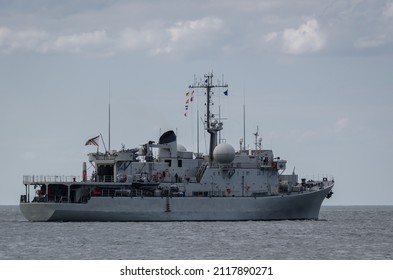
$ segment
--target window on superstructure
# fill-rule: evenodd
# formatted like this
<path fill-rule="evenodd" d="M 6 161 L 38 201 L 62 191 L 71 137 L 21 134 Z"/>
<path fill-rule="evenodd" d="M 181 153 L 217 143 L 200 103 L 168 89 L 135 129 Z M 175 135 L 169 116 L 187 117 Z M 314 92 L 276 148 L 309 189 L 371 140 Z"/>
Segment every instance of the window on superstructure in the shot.
<path fill-rule="evenodd" d="M 182 160 L 178 160 L 178 167 L 182 167 Z"/>
<path fill-rule="evenodd" d="M 192 195 L 193 196 L 205 197 L 208 196 L 208 192 L 207 191 L 205 192 L 193 192 Z"/>

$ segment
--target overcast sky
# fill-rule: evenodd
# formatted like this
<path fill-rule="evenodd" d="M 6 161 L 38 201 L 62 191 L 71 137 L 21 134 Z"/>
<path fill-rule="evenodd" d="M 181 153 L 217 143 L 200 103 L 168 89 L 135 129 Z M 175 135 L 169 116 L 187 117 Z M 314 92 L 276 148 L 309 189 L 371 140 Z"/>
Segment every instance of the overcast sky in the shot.
<path fill-rule="evenodd" d="M 237 149 L 243 134 L 243 104 L 246 103 L 246 145 L 253 147 L 253 135 L 258 125 L 264 148 L 272 148 L 275 155 L 288 160 L 287 169 L 289 173 L 295 168 L 301 177 L 331 175 L 336 179 L 334 195 L 325 205 L 393 204 L 393 189 L 391 183 L 393 147 L 393 0 L 306 1 L 275 0 L 267 1 L 204 1 L 114 1 L 106 0 L 64 1 L 42 0 L 32 1 L 0 0 L 0 146 L 2 157 L 0 165 L 0 204 L 18 204 L 20 195 L 24 193 L 22 175 L 82 175 L 82 161 L 87 161 L 86 155 L 96 149 L 92 146 L 84 146 L 86 140 L 102 133 L 108 147 L 108 104 L 110 95 L 112 118 L 111 149 L 132 148 L 151 140 L 157 140 L 160 133 L 170 129 L 177 130 L 178 141 L 189 150 L 196 150 L 196 111 L 199 106 L 203 116 L 203 98 L 198 90 L 185 118 L 185 93 L 193 81 L 212 71 L 217 79 L 229 83 L 229 95 L 225 97 L 219 89 L 215 93 L 215 105 L 219 105 L 224 122 L 223 138 Z M 206 151 L 202 133 L 200 149 Z"/>

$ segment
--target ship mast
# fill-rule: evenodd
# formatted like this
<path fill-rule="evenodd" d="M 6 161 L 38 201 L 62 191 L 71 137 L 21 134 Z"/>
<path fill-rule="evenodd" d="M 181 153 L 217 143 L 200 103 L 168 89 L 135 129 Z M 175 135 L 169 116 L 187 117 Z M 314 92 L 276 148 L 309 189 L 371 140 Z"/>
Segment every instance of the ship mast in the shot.
<path fill-rule="evenodd" d="M 257 152 L 258 148 L 258 142 L 259 130 L 259 126 L 257 126 L 257 130 L 254 134 L 255 138 L 255 152 Z"/>
<path fill-rule="evenodd" d="M 221 122 L 215 118 L 214 114 L 211 113 L 211 108 L 209 108 L 213 105 L 211 95 L 215 93 L 211 92 L 213 88 L 226 88 L 229 86 L 223 82 L 220 84 L 213 84 L 213 73 L 205 74 L 204 77 L 205 78 L 204 82 L 195 83 L 189 86 L 190 89 L 198 88 L 202 88 L 206 89 L 206 96 L 207 100 L 205 106 L 206 104 L 206 124 L 205 129 L 210 135 L 209 158 L 210 165 L 213 161 L 213 153 L 214 149 L 217 145 L 217 136 L 218 132 L 222 130 L 222 122 Z"/>

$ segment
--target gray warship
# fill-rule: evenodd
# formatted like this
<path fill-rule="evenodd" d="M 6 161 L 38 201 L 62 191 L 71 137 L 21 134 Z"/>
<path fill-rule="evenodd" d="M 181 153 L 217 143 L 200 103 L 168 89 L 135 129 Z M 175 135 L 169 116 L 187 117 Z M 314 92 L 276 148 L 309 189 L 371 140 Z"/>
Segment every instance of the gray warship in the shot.
<path fill-rule="evenodd" d="M 20 198 L 20 209 L 27 220 L 32 221 L 233 221 L 256 220 L 291 220 L 318 219 L 321 206 L 324 199 L 333 196 L 334 177 L 323 177 L 319 180 L 298 179 L 298 175 L 294 171 L 290 174 L 284 174 L 287 161 L 274 156 L 272 150 L 262 149 L 261 140 L 258 140 L 258 130 L 255 134 L 255 148 L 251 149 L 241 148 L 237 152 L 229 143 L 219 143 L 218 134 L 223 128 L 223 123 L 211 113 L 213 88 L 226 89 L 228 84 L 213 84 L 213 74 L 209 73 L 200 81 L 188 87 L 202 89 L 206 96 L 206 111 L 204 126 L 210 137 L 209 150 L 208 154 L 194 153 L 177 143 L 177 136 L 173 130 L 167 131 L 159 137 L 158 142 L 150 141 L 135 149 L 110 150 L 88 154 L 88 160 L 93 168 L 91 175 L 87 174 L 87 164 L 83 163 L 82 176 L 47 176 L 27 175 L 22 177 L 26 192 Z M 98 136 L 89 140 L 86 144 L 96 144 Z"/>

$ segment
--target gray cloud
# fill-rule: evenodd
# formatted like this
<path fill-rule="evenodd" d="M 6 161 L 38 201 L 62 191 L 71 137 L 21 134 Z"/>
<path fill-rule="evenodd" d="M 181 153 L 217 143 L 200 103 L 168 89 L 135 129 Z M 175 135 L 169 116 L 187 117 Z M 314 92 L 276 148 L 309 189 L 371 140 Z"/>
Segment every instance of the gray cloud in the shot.
<path fill-rule="evenodd" d="M 250 1 L 246 3 L 235 1 L 207 1 L 197 5 L 192 2 L 187 2 L 190 8 L 178 10 L 186 4 L 175 0 L 171 10 L 167 3 L 152 3 L 120 1 L 104 2 L 93 5 L 89 5 L 71 1 L 70 4 L 52 5 L 44 1 L 42 6 L 12 6 L 14 16 L 0 12 L 2 23 L 0 27 L 0 53 L 4 55 L 17 52 L 94 54 L 113 55 L 129 52 L 136 52 L 148 55 L 191 55 L 207 48 L 214 48 L 230 55 L 245 51 L 250 54 L 260 54 L 261 49 L 287 53 L 293 55 L 333 50 L 362 49 L 372 49 L 392 43 L 393 2 L 378 2 L 371 4 L 361 1 L 347 2 L 333 1 L 325 5 L 317 2 L 301 1 L 295 3 L 284 1 Z"/>

